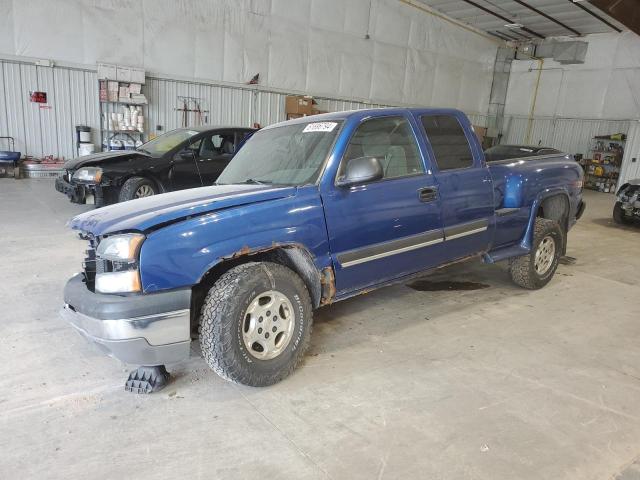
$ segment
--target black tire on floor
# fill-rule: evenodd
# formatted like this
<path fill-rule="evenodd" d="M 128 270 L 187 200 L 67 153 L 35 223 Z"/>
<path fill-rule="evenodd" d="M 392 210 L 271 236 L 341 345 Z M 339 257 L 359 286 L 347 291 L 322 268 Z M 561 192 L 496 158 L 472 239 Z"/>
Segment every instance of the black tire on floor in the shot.
<path fill-rule="evenodd" d="M 509 270 L 512 281 L 516 284 L 527 289 L 539 289 L 545 286 L 551 279 L 554 275 L 558 265 L 558 262 L 563 250 L 564 235 L 560 225 L 555 221 L 541 218 L 537 218 L 535 223 L 534 236 L 530 254 L 512 259 L 510 262 Z M 554 242 L 554 251 L 552 260 L 550 265 L 547 269 L 540 273 L 535 268 L 536 253 L 540 247 L 542 242 L 546 240 Z"/>
<path fill-rule="evenodd" d="M 146 187 L 150 188 L 151 194 L 149 195 L 154 195 L 158 193 L 156 185 L 150 180 L 146 178 L 142 177 L 131 177 L 125 181 L 120 190 L 119 197 L 120 202 L 131 200 L 137 198 L 139 198 L 138 193 L 139 189 Z"/>
<path fill-rule="evenodd" d="M 233 382 L 251 386 L 267 386 L 277 383 L 292 373 L 302 359 L 309 344 L 312 327 L 312 307 L 308 291 L 304 283 L 296 273 L 282 265 L 269 262 L 251 262 L 234 267 L 220 277 L 208 292 L 202 307 L 199 322 L 202 355 L 209 366 L 222 377 Z M 262 294 L 271 291 L 281 292 L 291 304 L 293 312 L 293 326 L 288 343 L 279 355 L 270 359 L 257 359 L 246 346 L 243 335 L 247 328 L 248 308 L 258 300 Z"/>
<path fill-rule="evenodd" d="M 614 206 L 613 213 L 613 218 L 614 220 L 617 224 L 626 225 L 631 223 L 631 220 L 625 216 L 624 212 L 622 208 L 622 203 L 618 201 L 617 201 Z"/>

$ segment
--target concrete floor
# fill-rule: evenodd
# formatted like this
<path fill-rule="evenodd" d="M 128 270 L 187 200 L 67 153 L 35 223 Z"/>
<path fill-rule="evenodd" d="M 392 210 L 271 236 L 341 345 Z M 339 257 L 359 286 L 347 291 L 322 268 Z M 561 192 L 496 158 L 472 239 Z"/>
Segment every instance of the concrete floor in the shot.
<path fill-rule="evenodd" d="M 310 353 L 301 368 L 290 378 L 273 387 L 260 389 L 233 385 L 218 378 L 197 355 L 173 370 L 173 381 L 164 391 L 147 397 L 124 393 L 125 366 L 96 352 L 57 316 L 63 284 L 79 268 L 85 244 L 64 226 L 67 219 L 87 208 L 73 205 L 54 190 L 51 180 L 1 180 L 0 185 L 0 306 L 0 479 L 12 479 L 131 478 L 296 478 L 370 479 L 374 478 L 485 479 L 640 479 L 640 467 L 634 463 L 640 453 L 640 230 L 611 224 L 612 195 L 585 192 L 588 206 L 585 216 L 570 234 L 568 254 L 577 258 L 575 265 L 561 265 L 554 280 L 544 290 L 529 292 L 511 285 L 503 266 L 460 265 L 434 279 L 463 280 L 489 285 L 486 289 L 467 291 L 420 291 L 404 286 L 391 287 L 317 311 Z"/>

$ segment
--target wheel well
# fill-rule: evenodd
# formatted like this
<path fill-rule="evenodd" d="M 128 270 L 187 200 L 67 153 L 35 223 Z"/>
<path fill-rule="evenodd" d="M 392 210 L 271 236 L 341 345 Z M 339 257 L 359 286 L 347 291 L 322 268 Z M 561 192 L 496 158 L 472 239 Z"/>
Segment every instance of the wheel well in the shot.
<path fill-rule="evenodd" d="M 561 228 L 565 239 L 563 243 L 563 254 L 565 253 L 566 245 L 566 234 L 568 230 L 569 210 L 569 201 L 565 194 L 557 194 L 546 198 L 542 201 L 538 209 L 536 217 L 557 221 Z"/>
<path fill-rule="evenodd" d="M 131 174 L 121 179 L 118 185 L 118 190 L 123 186 L 125 182 L 132 178 L 136 177 L 143 178 L 150 181 L 155 185 L 158 190 L 158 193 L 165 193 L 166 190 L 161 182 L 156 178 L 152 175 L 146 174 Z"/>
<path fill-rule="evenodd" d="M 205 273 L 198 284 L 192 288 L 191 315 L 192 331 L 196 330 L 201 307 L 208 292 L 215 282 L 225 273 L 236 266 L 250 262 L 271 262 L 283 265 L 294 271 L 304 282 L 309 292 L 314 308 L 326 303 L 324 298 L 330 294 L 333 295 L 333 285 L 325 286 L 322 273 L 318 271 L 310 254 L 304 248 L 292 246 L 284 246 L 253 252 L 247 252 L 224 260 L 218 263 Z M 332 283 L 333 279 L 331 271 L 330 278 Z"/>

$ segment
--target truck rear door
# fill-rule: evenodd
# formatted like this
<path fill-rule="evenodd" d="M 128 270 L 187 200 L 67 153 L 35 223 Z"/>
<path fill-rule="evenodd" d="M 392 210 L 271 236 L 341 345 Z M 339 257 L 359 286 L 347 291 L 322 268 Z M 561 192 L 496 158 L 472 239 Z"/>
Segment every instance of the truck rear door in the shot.
<path fill-rule="evenodd" d="M 442 218 L 447 256 L 451 260 L 460 258 L 486 251 L 490 244 L 494 226 L 494 208 L 492 179 L 484 161 L 480 145 L 467 119 L 460 113 L 426 113 L 418 116 L 426 134 L 427 142 L 433 161 L 434 173 L 438 186 L 438 194 L 442 209 Z"/>
<path fill-rule="evenodd" d="M 337 187 L 334 176 L 323 188 L 322 195 L 331 251 L 336 269 L 336 285 L 339 295 L 437 265 L 441 261 L 443 236 L 440 209 L 434 177 L 428 173 L 416 141 L 420 126 L 408 115 L 375 116 L 362 119 L 351 136 L 341 157 L 336 177 L 340 175 L 340 169 L 348 160 L 365 156 L 378 158 L 383 167 L 384 179 L 348 187 Z"/>

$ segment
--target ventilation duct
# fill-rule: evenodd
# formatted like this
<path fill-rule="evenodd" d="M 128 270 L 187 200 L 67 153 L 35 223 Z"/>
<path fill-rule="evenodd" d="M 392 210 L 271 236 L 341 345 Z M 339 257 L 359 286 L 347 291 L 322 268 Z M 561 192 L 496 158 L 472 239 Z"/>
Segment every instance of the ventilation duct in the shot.
<path fill-rule="evenodd" d="M 519 55 L 522 51 L 522 58 L 533 50 L 535 58 L 550 58 L 562 64 L 580 64 L 584 63 L 588 46 L 588 42 L 576 41 L 545 41 L 531 49 L 530 45 L 519 47 L 518 51 Z"/>

